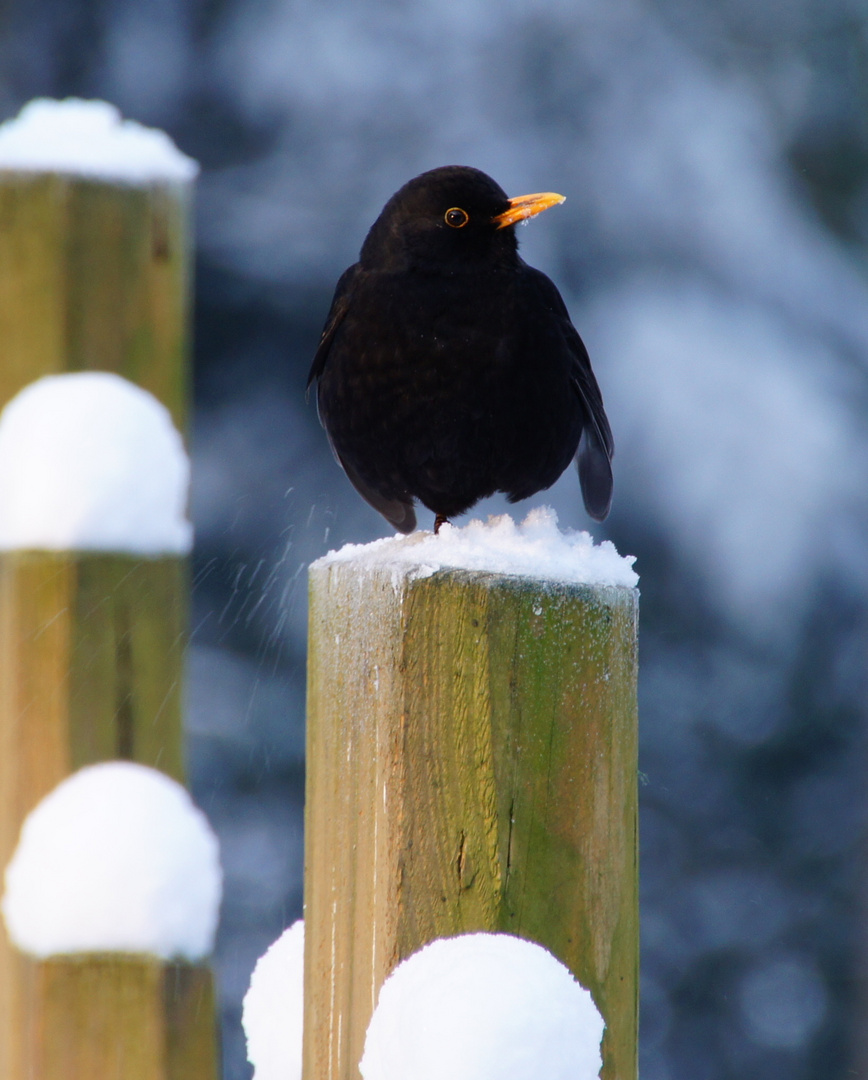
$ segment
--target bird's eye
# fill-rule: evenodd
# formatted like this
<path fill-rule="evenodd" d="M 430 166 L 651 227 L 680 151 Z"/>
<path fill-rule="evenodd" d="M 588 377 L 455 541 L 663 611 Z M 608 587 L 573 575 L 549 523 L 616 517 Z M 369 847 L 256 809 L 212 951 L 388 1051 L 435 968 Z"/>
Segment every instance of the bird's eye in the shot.
<path fill-rule="evenodd" d="M 445 214 L 445 220 L 446 224 L 453 228 L 462 228 L 469 222 L 469 216 L 466 211 L 458 207 L 454 207 L 447 210 Z"/>

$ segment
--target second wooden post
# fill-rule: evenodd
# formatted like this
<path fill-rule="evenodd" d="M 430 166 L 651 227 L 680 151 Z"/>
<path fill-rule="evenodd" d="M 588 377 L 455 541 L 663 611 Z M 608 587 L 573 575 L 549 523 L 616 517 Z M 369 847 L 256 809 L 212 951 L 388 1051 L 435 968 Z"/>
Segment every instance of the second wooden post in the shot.
<path fill-rule="evenodd" d="M 636 1078 L 638 971 L 636 650 L 637 592 L 626 586 L 587 586 L 452 569 L 418 577 L 393 567 L 325 559 L 311 566 L 305 891 L 306 935 L 304 1072 L 306 1080 L 357 1080 L 366 1029 L 382 982 L 398 961 L 436 937 L 479 930 L 508 932 L 538 942 L 554 953 L 590 991 L 605 1020 L 603 1080 Z"/>

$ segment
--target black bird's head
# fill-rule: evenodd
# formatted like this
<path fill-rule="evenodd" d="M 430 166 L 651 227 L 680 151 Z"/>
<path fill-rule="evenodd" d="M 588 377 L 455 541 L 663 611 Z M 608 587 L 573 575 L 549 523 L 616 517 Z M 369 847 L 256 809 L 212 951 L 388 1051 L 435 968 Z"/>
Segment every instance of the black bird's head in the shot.
<path fill-rule="evenodd" d="M 563 196 L 544 192 L 510 199 L 496 182 L 480 170 L 464 166 L 446 166 L 423 173 L 408 182 L 391 197 L 370 230 L 362 248 L 360 260 L 365 268 L 383 270 L 402 270 L 416 266 L 447 273 L 472 270 L 483 262 L 488 266 L 513 266 L 517 260 L 517 241 L 514 224 L 563 201 Z"/>

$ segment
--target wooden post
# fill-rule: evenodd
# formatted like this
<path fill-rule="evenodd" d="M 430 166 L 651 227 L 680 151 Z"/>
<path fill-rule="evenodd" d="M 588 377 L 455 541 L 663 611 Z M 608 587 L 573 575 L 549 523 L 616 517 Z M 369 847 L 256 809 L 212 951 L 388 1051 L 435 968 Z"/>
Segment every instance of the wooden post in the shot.
<path fill-rule="evenodd" d="M 603 1080 L 636 1080 L 638 960 L 636 654 L 637 592 L 631 588 L 567 585 L 477 572 L 443 571 L 415 579 L 385 568 L 325 560 L 311 566 L 305 891 L 306 933 L 304 1080 L 357 1080 L 366 1029 L 382 981 L 398 961 L 434 938 L 474 930 L 505 931 L 536 941 L 551 950 L 591 992 L 607 1024 L 603 1045 Z"/>
<path fill-rule="evenodd" d="M 213 983 L 207 966 L 164 962 L 149 957 L 112 954 L 84 955 L 25 962 L 26 993 L 31 1003 L 25 1040 L 30 1070 L 26 1075 L 46 1080 L 194 1080 L 218 1076 Z"/>
<path fill-rule="evenodd" d="M 46 552 L 0 552 L 0 860 L 5 868 L 14 852 L 23 818 L 64 778 L 84 765 L 110 759 L 130 759 L 159 769 L 183 781 L 181 696 L 187 617 L 187 572 L 185 560 L 175 557 L 149 559 L 128 555 Z"/>
<path fill-rule="evenodd" d="M 4 751 L 0 756 L 0 858 L 4 867 L 14 851 L 23 817 L 65 777 L 83 765 L 116 758 L 133 760 L 158 768 L 183 782 L 181 696 L 187 617 L 187 568 L 185 559 L 172 556 L 147 559 L 131 555 L 53 552 L 0 552 L 0 713 Z"/>
<path fill-rule="evenodd" d="M 187 361 L 190 260 L 188 230 L 189 184 L 162 181 L 136 185 L 51 173 L 0 171 L 0 406 L 38 376 L 75 370 L 112 370 L 150 391 L 169 408 L 180 430 L 185 425 L 189 373 Z"/>
<path fill-rule="evenodd" d="M 0 860 L 7 865 L 26 814 L 64 777 L 83 764 L 115 758 L 137 760 L 182 779 L 181 677 L 187 620 L 188 574 L 184 556 L 148 558 L 123 554 L 23 551 L 0 554 Z M 26 385 L 43 375 L 88 369 L 116 372 L 148 390 L 168 407 L 178 428 L 184 431 L 189 383 L 188 340 L 191 259 L 188 226 L 191 183 L 178 180 L 113 181 L 52 172 L 0 170 L 0 407 Z M 143 959 L 107 962 L 51 961 L 36 965 L 12 949 L 0 920 L 0 1075 L 6 1080 L 45 1080 L 76 1075 L 51 1057 L 76 996 L 76 979 L 91 988 L 80 999 L 101 1002 L 147 999 L 154 1010 L 156 970 L 182 971 Z M 196 1069 L 170 1071 L 170 1056 L 184 1058 L 179 1042 L 200 1040 L 204 1023 L 214 1040 L 214 1004 L 208 969 L 197 967 L 193 983 L 210 983 L 196 998 L 201 1017 L 183 1006 L 173 1019 L 165 1009 L 158 1022 L 171 1034 L 163 1060 L 162 1072 L 115 1072 L 81 1067 L 91 1080 L 107 1077 L 214 1080 L 215 1057 L 198 1053 Z M 96 1038 L 109 1013 L 102 1003 L 80 1039 Z M 100 1050 L 81 1042 L 81 1061 L 96 1062 Z"/>

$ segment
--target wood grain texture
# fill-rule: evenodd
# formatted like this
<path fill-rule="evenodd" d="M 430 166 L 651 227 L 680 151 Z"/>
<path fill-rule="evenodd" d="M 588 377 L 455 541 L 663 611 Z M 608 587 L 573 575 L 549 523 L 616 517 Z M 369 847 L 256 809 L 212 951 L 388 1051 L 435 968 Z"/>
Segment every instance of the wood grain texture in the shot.
<path fill-rule="evenodd" d="M 345 564 L 311 567 L 306 848 L 306 981 L 305 1080 L 357 1080 L 365 1032 L 382 981 L 398 961 L 435 937 L 480 929 L 510 932 L 541 943 L 562 960 L 591 992 L 606 1021 L 603 1080 L 635 1080 L 636 1068 L 638 960 L 636 646 L 637 595 L 633 589 L 570 586 L 476 573 L 444 572 L 412 580 Z"/>
<path fill-rule="evenodd" d="M 186 643 L 188 576 L 186 560 L 170 557 L 146 560 L 135 556 L 38 552 L 0 553 L 0 859 L 4 868 L 14 852 L 23 820 L 33 807 L 74 769 L 99 761 L 123 758 L 156 767 L 183 781 L 181 698 L 184 647 Z M 12 949 L 0 921 L 0 1076 L 13 1080 L 29 1075 L 16 1071 L 29 1000 L 23 990 L 23 962 Z"/>
<path fill-rule="evenodd" d="M 170 409 L 177 426 L 184 431 L 188 390 L 188 311 L 190 302 L 189 185 L 165 183 L 133 186 L 54 174 L 0 171 L 0 407 L 29 382 L 45 374 L 82 370 L 112 370 L 149 390 Z"/>
<path fill-rule="evenodd" d="M 207 966 L 164 962 L 151 957 L 113 954 L 85 954 L 39 961 L 24 961 L 25 973 L 23 984 L 27 998 L 27 1037 L 21 1042 L 22 1060 L 18 1074 L 32 1080 L 218 1080 L 218 1065 L 213 978 Z"/>

